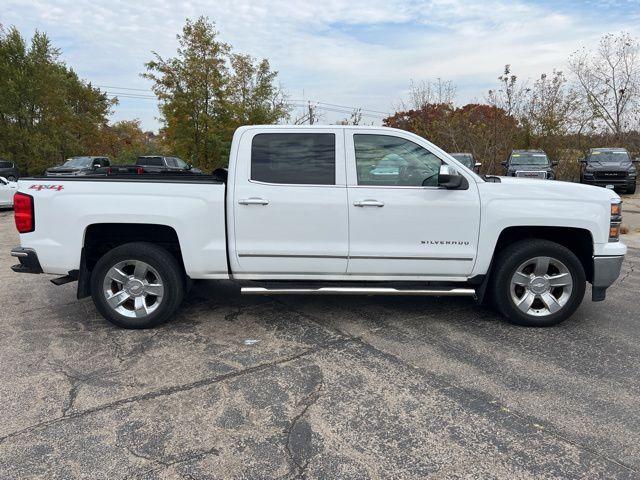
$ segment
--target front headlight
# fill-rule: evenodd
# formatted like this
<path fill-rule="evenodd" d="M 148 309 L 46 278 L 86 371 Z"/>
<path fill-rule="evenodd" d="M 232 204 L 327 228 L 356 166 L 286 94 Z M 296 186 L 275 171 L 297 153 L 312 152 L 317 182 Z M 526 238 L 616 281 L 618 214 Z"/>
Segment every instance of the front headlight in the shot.
<path fill-rule="evenodd" d="M 619 242 L 620 228 L 622 218 L 621 201 L 617 201 L 611 204 L 610 217 L 611 215 L 610 225 L 609 238 L 609 242 Z"/>

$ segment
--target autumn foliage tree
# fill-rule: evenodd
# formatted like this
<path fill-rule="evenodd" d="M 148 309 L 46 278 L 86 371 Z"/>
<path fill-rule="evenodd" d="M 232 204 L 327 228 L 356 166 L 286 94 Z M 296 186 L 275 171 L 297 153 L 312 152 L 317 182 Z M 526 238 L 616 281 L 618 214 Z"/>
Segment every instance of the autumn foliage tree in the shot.
<path fill-rule="evenodd" d="M 45 169 L 60 162 L 69 156 L 81 154 L 103 154 L 94 149 L 96 140 L 107 123 L 107 118 L 115 101 L 109 99 L 104 92 L 79 78 L 76 73 L 60 60 L 60 51 L 53 46 L 45 34 L 36 32 L 28 43 L 15 28 L 3 29 L 0 25 L 0 156 L 15 161 L 23 174 L 40 174 Z"/>
<path fill-rule="evenodd" d="M 272 71 L 268 60 L 255 61 L 252 57 L 232 52 L 231 46 L 218 40 L 218 34 L 213 23 L 203 16 L 194 21 L 188 20 L 178 38 L 177 56 L 165 59 L 155 52 L 153 60 L 146 64 L 147 72 L 142 76 L 153 81 L 153 90 L 159 100 L 162 117 L 164 139 L 169 150 L 207 171 L 226 164 L 233 132 L 239 126 L 249 124 L 267 124 L 276 123 L 288 116 L 288 108 L 282 91 L 276 84 L 277 72 Z"/>

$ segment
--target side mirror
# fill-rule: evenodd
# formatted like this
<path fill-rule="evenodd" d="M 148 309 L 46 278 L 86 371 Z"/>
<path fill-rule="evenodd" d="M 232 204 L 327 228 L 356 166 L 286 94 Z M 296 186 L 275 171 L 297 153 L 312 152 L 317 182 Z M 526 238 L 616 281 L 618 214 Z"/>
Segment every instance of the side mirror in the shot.
<path fill-rule="evenodd" d="M 476 162 L 474 166 L 476 168 L 478 168 L 482 166 L 482 163 L 480 162 Z"/>
<path fill-rule="evenodd" d="M 552 161 L 551 164 L 552 168 L 554 166 L 556 166 L 560 163 L 557 161 Z"/>
<path fill-rule="evenodd" d="M 507 161 L 503 161 L 502 160 L 501 165 L 506 167 L 507 165 Z"/>
<path fill-rule="evenodd" d="M 468 182 L 464 176 L 457 174 L 452 175 L 450 174 L 440 174 L 438 177 L 438 187 L 446 189 L 455 190 L 466 190 L 468 187 Z"/>

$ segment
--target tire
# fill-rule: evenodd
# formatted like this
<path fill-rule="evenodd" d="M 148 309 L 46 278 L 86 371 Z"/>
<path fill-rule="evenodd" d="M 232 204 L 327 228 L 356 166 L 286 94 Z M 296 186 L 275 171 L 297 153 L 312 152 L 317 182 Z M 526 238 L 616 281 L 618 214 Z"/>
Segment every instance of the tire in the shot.
<path fill-rule="evenodd" d="M 636 184 L 632 184 L 634 185 L 627 186 L 626 191 L 627 194 L 631 194 L 629 195 L 635 194 L 636 190 Z"/>
<path fill-rule="evenodd" d="M 139 329 L 152 328 L 168 321 L 176 311 L 184 297 L 185 276 L 182 269 L 175 258 L 168 251 L 151 243 L 138 242 L 121 245 L 111 250 L 99 259 L 92 271 L 91 278 L 91 294 L 96 308 L 105 319 L 117 326 L 128 329 Z M 115 299 L 110 304 L 107 297 Z"/>
<path fill-rule="evenodd" d="M 586 278 L 584 268 L 575 254 L 565 247 L 554 242 L 540 239 L 521 240 L 499 253 L 491 279 L 492 294 L 495 306 L 512 324 L 535 327 L 546 327 L 558 324 L 571 316 L 582 302 L 586 286 Z M 523 302 L 520 309 L 516 302 Z M 545 258 L 549 260 L 545 268 Z"/>
<path fill-rule="evenodd" d="M 12 182 L 16 182 L 17 180 L 17 178 L 15 176 L 11 175 L 7 177 L 6 177 L 8 181 Z"/>

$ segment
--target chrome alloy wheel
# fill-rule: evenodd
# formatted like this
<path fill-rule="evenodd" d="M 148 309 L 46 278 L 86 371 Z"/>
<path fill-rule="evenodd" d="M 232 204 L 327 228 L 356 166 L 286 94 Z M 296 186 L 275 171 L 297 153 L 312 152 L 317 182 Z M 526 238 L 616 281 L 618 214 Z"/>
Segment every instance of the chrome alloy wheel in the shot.
<path fill-rule="evenodd" d="M 164 293 L 164 287 L 162 279 L 156 270 L 147 263 L 137 260 L 126 260 L 116 264 L 108 270 L 103 282 L 103 291 L 107 304 L 116 312 L 127 317 L 138 318 L 147 316 L 155 311 L 161 304 Z"/>
<path fill-rule="evenodd" d="M 541 256 L 532 258 L 522 263 L 516 270 L 511 278 L 510 287 L 511 298 L 517 308 L 525 314 L 539 317 L 551 315 L 564 307 L 569 300 L 573 287 L 573 279 L 569 270 L 563 263 L 555 258 Z"/>

